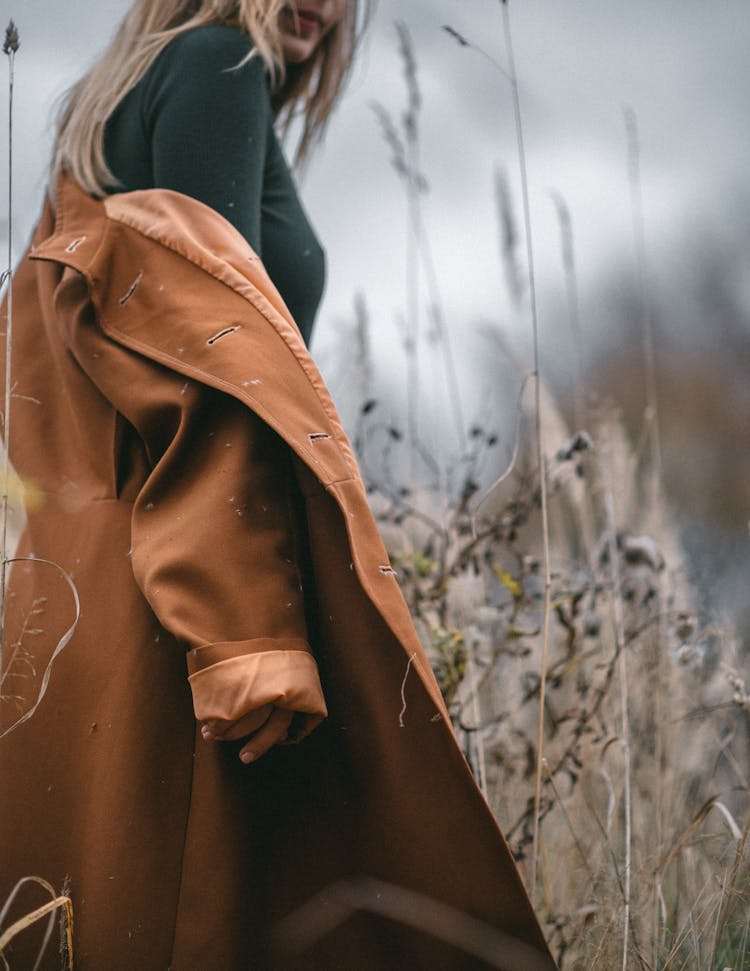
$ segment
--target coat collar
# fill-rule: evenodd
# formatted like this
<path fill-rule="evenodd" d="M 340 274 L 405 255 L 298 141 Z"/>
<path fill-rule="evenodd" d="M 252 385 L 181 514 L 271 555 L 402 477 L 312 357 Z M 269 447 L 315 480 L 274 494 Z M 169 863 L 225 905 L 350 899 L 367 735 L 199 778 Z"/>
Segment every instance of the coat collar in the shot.
<path fill-rule="evenodd" d="M 228 392 L 243 401 L 282 436 L 325 485 L 356 475 L 356 462 L 328 392 L 295 323 L 259 259 L 241 234 L 220 214 L 196 200 L 171 190 L 153 189 L 117 194 L 98 201 L 85 193 L 71 178 L 62 175 L 57 185 L 53 231 L 34 243 L 30 257 L 72 267 L 88 279 L 100 327 L 110 338 L 178 372 Z M 51 228 L 50 212 L 40 225 Z"/>

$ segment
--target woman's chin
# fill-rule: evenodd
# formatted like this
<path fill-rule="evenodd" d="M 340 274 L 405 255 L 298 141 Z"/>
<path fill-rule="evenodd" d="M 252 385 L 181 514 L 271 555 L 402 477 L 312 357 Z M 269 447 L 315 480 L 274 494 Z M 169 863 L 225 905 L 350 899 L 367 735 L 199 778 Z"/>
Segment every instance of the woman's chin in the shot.
<path fill-rule="evenodd" d="M 315 52 L 317 45 L 312 40 L 297 36 L 289 35 L 282 35 L 282 49 L 284 60 L 286 64 L 301 64 L 308 60 Z"/>

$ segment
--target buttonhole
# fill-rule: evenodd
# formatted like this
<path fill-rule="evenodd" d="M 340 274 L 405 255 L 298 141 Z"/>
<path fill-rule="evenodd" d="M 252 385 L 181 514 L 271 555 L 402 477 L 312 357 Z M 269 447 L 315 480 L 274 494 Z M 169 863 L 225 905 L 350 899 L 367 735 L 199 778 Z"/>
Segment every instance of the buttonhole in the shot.
<path fill-rule="evenodd" d="M 237 331 L 240 329 L 240 325 L 238 324 L 223 329 L 207 340 L 207 345 L 212 345 L 224 337 Z"/>
<path fill-rule="evenodd" d="M 143 271 L 140 271 L 137 276 L 124 295 L 119 300 L 119 304 L 123 305 L 132 297 L 143 276 Z"/>
<path fill-rule="evenodd" d="M 73 253 L 87 238 L 85 235 L 72 240 L 71 243 L 66 247 L 65 251 L 69 253 Z"/>

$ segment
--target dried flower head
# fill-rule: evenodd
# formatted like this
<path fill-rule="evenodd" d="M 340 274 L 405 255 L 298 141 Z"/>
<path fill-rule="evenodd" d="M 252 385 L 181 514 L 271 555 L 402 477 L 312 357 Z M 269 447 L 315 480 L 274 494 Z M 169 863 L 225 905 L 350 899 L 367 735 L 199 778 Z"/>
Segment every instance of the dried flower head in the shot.
<path fill-rule="evenodd" d="M 577 454 L 594 449 L 593 442 L 590 435 L 585 431 L 578 431 L 573 437 L 566 441 L 556 454 L 557 461 L 569 461 Z"/>
<path fill-rule="evenodd" d="M 20 43 L 18 30 L 13 20 L 11 19 L 6 29 L 5 38 L 3 46 L 3 52 L 7 55 L 15 54 L 18 50 L 20 46 Z"/>
<path fill-rule="evenodd" d="M 744 679 L 735 670 L 730 670 L 727 675 L 728 680 L 733 690 L 733 702 L 741 708 L 750 711 L 750 692 L 747 688 Z"/>
<path fill-rule="evenodd" d="M 457 41 L 460 45 L 466 47 L 471 45 L 465 37 L 452 27 L 448 25 L 443 25 L 442 29 Z"/>

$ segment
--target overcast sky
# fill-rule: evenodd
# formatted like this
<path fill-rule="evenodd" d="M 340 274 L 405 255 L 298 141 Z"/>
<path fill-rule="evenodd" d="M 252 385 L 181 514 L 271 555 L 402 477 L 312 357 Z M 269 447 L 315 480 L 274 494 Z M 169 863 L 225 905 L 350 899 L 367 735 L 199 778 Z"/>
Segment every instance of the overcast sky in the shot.
<path fill-rule="evenodd" d="M 730 247 L 747 244 L 750 221 L 748 94 L 750 90 L 750 1 L 734 0 L 515 0 L 510 6 L 526 136 L 542 338 L 554 356 L 564 295 L 557 226 L 549 190 L 562 192 L 572 212 L 582 290 L 584 322 L 592 334 L 602 325 L 596 293 L 611 268 L 633 262 L 623 111 L 626 104 L 636 112 L 639 124 L 647 239 L 653 275 L 669 287 L 687 240 L 707 240 Z M 498 164 L 506 168 L 519 203 L 518 163 L 510 88 L 502 73 L 480 54 L 460 46 L 440 28 L 447 23 L 506 66 L 500 0 L 379 0 L 369 36 L 348 93 L 334 120 L 325 147 L 314 160 L 302 185 L 303 198 L 328 252 L 330 279 L 314 345 L 325 360 L 350 315 L 354 291 L 363 290 L 371 306 L 383 364 L 399 353 L 394 320 L 403 313 L 406 217 L 402 187 L 393 171 L 370 103 L 376 99 L 398 117 L 404 106 L 404 88 L 393 23 L 400 17 L 413 32 L 423 99 L 421 160 L 431 188 L 425 199 L 425 214 L 448 318 L 458 341 L 480 317 L 494 318 L 518 334 L 527 321 L 513 317 L 499 268 L 493 173 Z M 39 208 L 50 141 L 48 122 L 53 96 L 78 77 L 106 40 L 128 6 L 123 0 L 1 0 L 1 25 L 12 15 L 20 29 L 22 46 L 16 60 L 16 246 L 25 242 Z M 0 123 L 6 132 L 7 110 L 3 96 Z"/>

